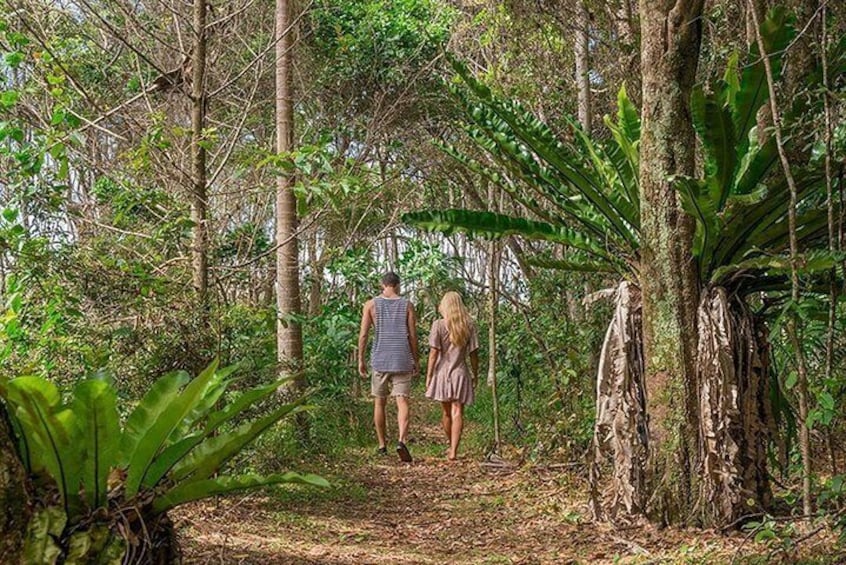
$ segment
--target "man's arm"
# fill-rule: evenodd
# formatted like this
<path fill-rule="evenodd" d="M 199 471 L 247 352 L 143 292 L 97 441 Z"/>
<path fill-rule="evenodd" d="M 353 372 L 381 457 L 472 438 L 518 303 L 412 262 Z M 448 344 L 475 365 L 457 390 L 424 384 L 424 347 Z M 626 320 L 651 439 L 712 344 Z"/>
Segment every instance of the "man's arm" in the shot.
<path fill-rule="evenodd" d="M 368 334 L 373 323 L 371 311 L 372 300 L 368 300 L 364 305 L 362 315 L 358 340 L 358 366 L 359 374 L 363 377 L 367 377 L 367 370 L 365 356 Z"/>
<path fill-rule="evenodd" d="M 414 362 L 414 372 L 418 374 L 420 365 L 419 362 L 419 352 L 416 314 L 412 303 L 409 300 L 408 305 L 408 313 L 407 317 L 408 335 L 409 343 Z"/>

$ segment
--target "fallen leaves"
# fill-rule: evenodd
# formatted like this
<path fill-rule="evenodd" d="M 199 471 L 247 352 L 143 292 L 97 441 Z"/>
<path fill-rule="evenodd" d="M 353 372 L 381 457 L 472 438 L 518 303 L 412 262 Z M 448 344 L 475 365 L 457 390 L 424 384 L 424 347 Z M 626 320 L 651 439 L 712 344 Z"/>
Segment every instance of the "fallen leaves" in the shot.
<path fill-rule="evenodd" d="M 417 444 L 414 464 L 405 466 L 392 458 L 375 458 L 355 452 L 332 471 L 333 491 L 323 492 L 290 489 L 281 495 L 251 495 L 195 504 L 175 514 L 187 563 L 326 564 L 515 564 L 532 565 L 578 563 L 729 563 L 743 542 L 743 533 L 734 533 L 726 536 L 710 531 L 658 528 L 642 522 L 623 526 L 588 521 L 587 488 L 582 478 L 556 467 L 524 466 L 507 474 L 482 465 L 469 457 L 452 464 L 424 454 L 426 445 Z M 740 555 L 755 556 L 761 548 L 748 543 Z"/>

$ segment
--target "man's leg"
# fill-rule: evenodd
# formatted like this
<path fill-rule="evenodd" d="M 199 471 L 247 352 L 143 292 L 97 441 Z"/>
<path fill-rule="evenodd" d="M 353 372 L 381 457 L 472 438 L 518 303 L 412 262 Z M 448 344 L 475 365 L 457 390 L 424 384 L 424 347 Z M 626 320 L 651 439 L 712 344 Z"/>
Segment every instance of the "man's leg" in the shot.
<path fill-rule="evenodd" d="M 386 418 L 385 409 L 387 402 L 387 397 L 374 397 L 374 421 L 379 448 L 385 448 L 386 444 L 385 435 L 386 437 Z"/>
<path fill-rule="evenodd" d="M 409 398 L 406 396 L 396 396 L 397 410 L 397 417 L 399 436 L 399 441 L 404 444 L 407 440 L 407 434 L 409 422 Z"/>
<path fill-rule="evenodd" d="M 463 409 L 464 407 L 462 403 L 454 401 L 451 408 L 452 423 L 451 436 L 451 443 L 448 455 L 449 459 L 453 460 L 457 458 L 457 451 L 463 429 Z"/>
<path fill-rule="evenodd" d="M 451 431 L 452 427 L 451 408 L 451 402 L 441 402 L 442 412 L 442 425 L 448 442 L 451 442 Z"/>

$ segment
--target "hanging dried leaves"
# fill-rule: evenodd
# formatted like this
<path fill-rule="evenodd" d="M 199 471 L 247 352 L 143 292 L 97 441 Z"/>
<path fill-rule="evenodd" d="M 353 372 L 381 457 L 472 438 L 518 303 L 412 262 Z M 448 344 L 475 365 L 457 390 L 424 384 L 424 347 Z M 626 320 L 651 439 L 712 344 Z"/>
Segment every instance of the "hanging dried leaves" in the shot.
<path fill-rule="evenodd" d="M 744 515 L 760 511 L 770 503 L 771 495 L 767 472 L 767 447 L 774 436 L 775 424 L 769 394 L 768 342 L 765 328 L 742 299 L 728 295 L 724 288 L 714 287 L 704 293 L 698 309 L 698 370 L 700 417 L 700 461 L 703 467 L 699 506 L 700 513 L 705 523 L 730 524 Z"/>
<path fill-rule="evenodd" d="M 641 302 L 640 289 L 624 280 L 614 293 L 615 307 L 614 314 L 605 336 L 599 360 L 595 425 L 590 472 L 591 510 L 596 518 L 615 516 L 622 510 L 630 514 L 639 512 L 644 507 L 648 440 L 644 375 Z M 610 463 L 612 477 L 601 493 L 599 486 L 603 470 Z"/>

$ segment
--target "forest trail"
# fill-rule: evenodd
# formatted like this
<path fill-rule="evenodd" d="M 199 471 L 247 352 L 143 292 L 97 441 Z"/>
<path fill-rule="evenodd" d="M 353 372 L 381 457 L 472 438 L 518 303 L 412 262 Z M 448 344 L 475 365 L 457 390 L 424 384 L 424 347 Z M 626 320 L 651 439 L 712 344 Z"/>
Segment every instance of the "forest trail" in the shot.
<path fill-rule="evenodd" d="M 455 463 L 446 462 L 437 428 L 427 428 L 411 446 L 415 463 L 402 464 L 393 453 L 386 457 L 355 450 L 335 465 L 320 471 L 334 483 L 330 490 L 299 489 L 270 494 L 255 493 L 194 505 L 179 511 L 175 517 L 187 563 L 314 564 L 339 565 L 378 564 L 485 564 L 632 563 L 656 562 L 671 563 L 730 562 L 743 536 L 720 537 L 709 532 L 689 532 L 638 525 L 619 527 L 589 522 L 583 484 L 579 478 L 557 467 L 524 465 L 520 468 L 495 468 L 482 465 L 472 454 Z M 755 552 L 754 544 L 746 543 L 746 549 Z"/>

